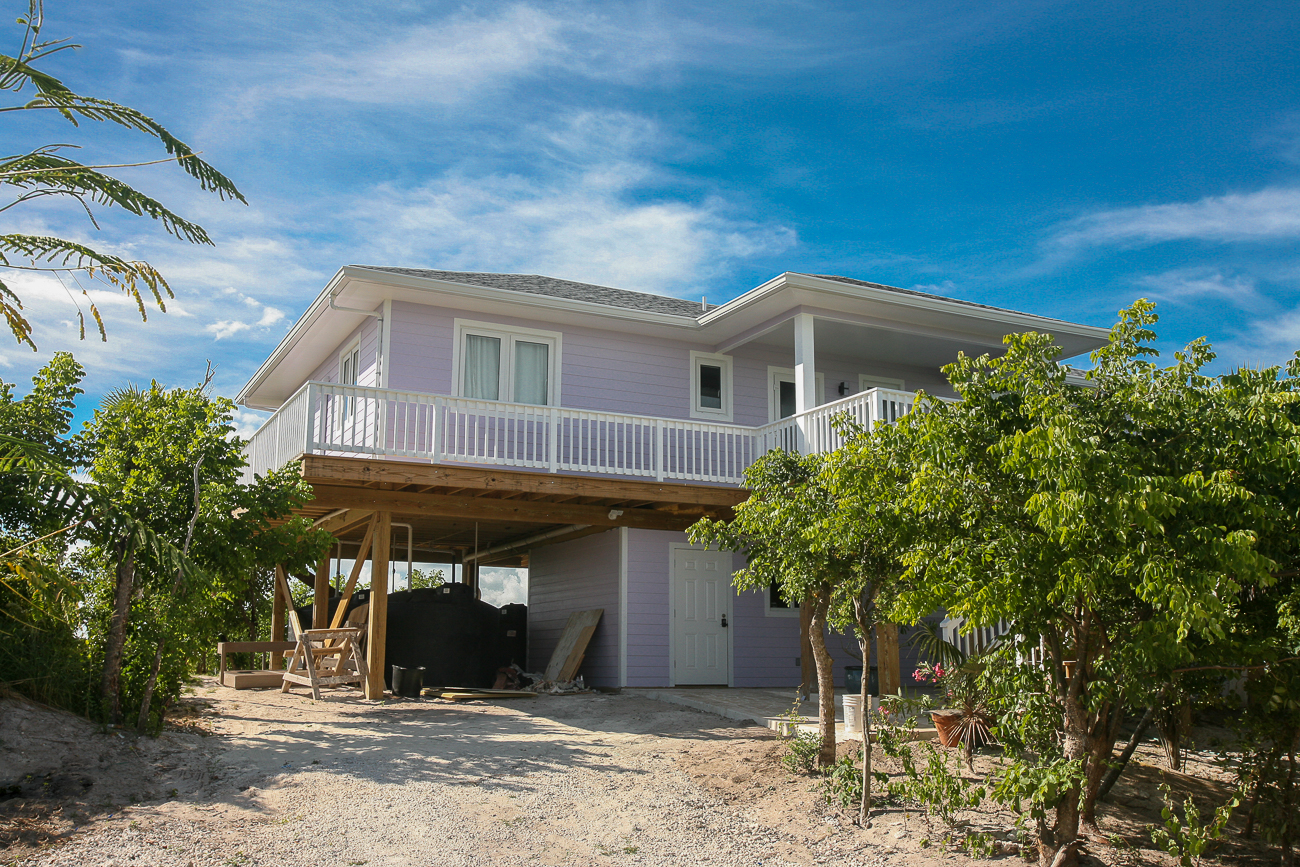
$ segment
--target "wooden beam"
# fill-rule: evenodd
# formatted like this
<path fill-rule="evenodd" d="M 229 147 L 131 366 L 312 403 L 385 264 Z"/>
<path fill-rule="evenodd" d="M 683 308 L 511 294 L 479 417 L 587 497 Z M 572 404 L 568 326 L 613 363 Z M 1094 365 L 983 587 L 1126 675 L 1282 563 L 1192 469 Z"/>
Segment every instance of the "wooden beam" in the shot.
<path fill-rule="evenodd" d="M 497 544 L 492 547 L 507 545 L 513 546 L 508 550 L 504 550 L 497 554 L 480 558 L 477 562 L 481 564 L 491 564 L 506 560 L 527 556 L 526 552 L 517 543 L 525 542 L 536 534 L 530 533 Z M 611 528 L 601 526 L 597 527 L 592 526 L 579 529 L 569 533 L 540 540 L 527 545 L 527 551 L 555 544 L 574 540 L 589 535 L 608 532 Z"/>
<path fill-rule="evenodd" d="M 330 484 L 346 483 L 363 484 L 385 482 L 404 485 L 428 485 L 476 490 L 512 490 L 552 494 L 684 503 L 730 507 L 744 501 L 749 491 L 736 487 L 696 485 L 490 469 L 455 467 L 373 459 L 307 455 L 302 458 L 302 475 L 308 482 Z"/>
<path fill-rule="evenodd" d="M 368 511 L 352 509 L 334 517 L 321 522 L 316 528 L 325 530 L 335 536 L 340 536 L 355 528 L 370 518 L 372 513 Z"/>
<path fill-rule="evenodd" d="M 370 552 L 376 528 L 377 515 L 373 516 L 354 560 L 354 564 L 341 596 L 338 608 L 330 625 L 331 630 L 340 628 L 346 614 L 347 607 L 364 563 Z"/>
<path fill-rule="evenodd" d="M 329 583 L 332 559 L 328 551 L 321 559 L 318 564 L 315 576 L 313 611 L 313 628 L 318 629 L 328 628 L 329 622 L 329 607 L 328 603 L 330 587 Z"/>
<path fill-rule="evenodd" d="M 703 511 L 686 513 L 647 509 L 612 510 L 605 506 L 549 503 L 542 501 L 508 500 L 479 497 L 453 497 L 441 495 L 383 491 L 366 488 L 313 483 L 316 499 L 312 503 L 323 507 L 380 509 L 401 514 L 456 518 L 466 520 L 517 522 L 544 524 L 580 524 L 610 526 L 626 526 L 640 529 L 683 530 L 705 515 Z M 728 510 L 717 509 L 723 518 Z M 610 518 L 611 511 L 622 512 Z"/>
<path fill-rule="evenodd" d="M 391 539 L 391 512 L 377 511 L 372 526 L 373 532 L 371 578 L 371 589 L 366 647 L 366 658 L 368 676 L 365 687 L 366 698 L 374 700 L 382 699 L 384 694 L 384 680 L 389 560 Z"/>

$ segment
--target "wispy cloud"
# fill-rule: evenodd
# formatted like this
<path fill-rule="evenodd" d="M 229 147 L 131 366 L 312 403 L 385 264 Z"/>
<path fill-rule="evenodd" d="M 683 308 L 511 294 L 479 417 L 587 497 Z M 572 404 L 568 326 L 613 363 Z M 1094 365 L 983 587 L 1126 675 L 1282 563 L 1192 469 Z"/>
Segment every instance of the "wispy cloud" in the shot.
<path fill-rule="evenodd" d="M 1218 268 L 1188 268 L 1168 271 L 1157 275 L 1148 275 L 1138 280 L 1136 285 L 1157 299 L 1174 302 L 1201 301 L 1207 298 L 1216 298 L 1238 306 L 1258 308 L 1261 304 L 1271 303 L 1260 294 L 1255 278 L 1242 275 L 1226 275 Z"/>
<path fill-rule="evenodd" d="M 657 131 L 646 119 L 620 113 L 601 115 L 583 112 L 550 131 L 537 133 L 547 151 L 534 178 L 513 174 L 474 175 L 457 171 L 414 188 L 380 184 L 339 211 L 352 215 L 354 232 L 368 241 L 373 254 L 395 264 L 429 264 L 456 270 L 528 271 L 665 294 L 690 291 L 729 270 L 740 259 L 783 252 L 797 243 L 796 231 L 782 224 L 748 219 L 721 192 L 705 192 L 696 197 L 644 197 L 644 190 L 665 178 L 639 151 L 656 148 Z"/>
<path fill-rule="evenodd" d="M 1072 254 L 1091 247 L 1118 246 L 1142 246 L 1177 240 L 1196 240 L 1212 242 L 1258 242 L 1289 241 L 1300 238 L 1300 187 L 1271 187 L 1252 193 L 1208 197 L 1192 203 L 1176 203 L 1115 209 L 1082 216 L 1059 226 L 1048 241 L 1048 249 L 1057 254 Z"/>

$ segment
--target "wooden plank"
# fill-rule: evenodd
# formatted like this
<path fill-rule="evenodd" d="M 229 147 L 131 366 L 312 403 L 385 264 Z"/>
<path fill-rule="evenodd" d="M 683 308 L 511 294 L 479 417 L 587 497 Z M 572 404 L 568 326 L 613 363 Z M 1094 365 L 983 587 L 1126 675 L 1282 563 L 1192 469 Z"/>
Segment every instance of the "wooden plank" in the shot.
<path fill-rule="evenodd" d="M 370 552 L 373 540 L 375 528 L 375 519 L 373 516 L 354 560 L 354 564 L 344 588 L 338 607 L 330 624 L 330 628 L 338 628 L 345 618 L 346 610 L 364 563 Z"/>
<path fill-rule="evenodd" d="M 391 535 L 391 513 L 387 511 L 377 511 L 373 526 L 373 540 L 371 548 L 371 589 L 366 648 L 366 662 L 369 672 L 365 688 L 366 698 L 374 700 L 383 699 L 384 690 L 384 677 L 386 633 L 386 623 Z"/>
<path fill-rule="evenodd" d="M 326 483 L 360 483 L 383 482 L 401 485 L 421 485 L 483 490 L 519 491 L 549 494 L 722 506 L 733 506 L 747 498 L 749 492 L 738 487 L 697 485 L 480 468 L 455 467 L 373 459 L 307 455 L 302 460 L 302 475 L 307 481 Z"/>
<path fill-rule="evenodd" d="M 684 530 L 706 514 L 704 510 L 670 511 L 655 509 L 614 509 L 601 505 L 556 504 L 545 501 L 507 500 L 483 497 L 457 497 L 313 483 L 315 498 L 310 505 L 322 508 L 366 508 L 427 517 L 443 517 L 471 520 L 544 524 L 579 524 L 609 526 L 626 526 L 639 529 Z M 719 518 L 729 514 L 718 510 Z"/>
<path fill-rule="evenodd" d="M 486 700 L 512 698 L 536 698 L 538 693 L 522 691 L 490 690 L 482 690 L 480 691 L 444 691 L 439 693 L 439 697 L 446 700 L 455 701 Z"/>
<path fill-rule="evenodd" d="M 314 585 L 313 618 L 312 627 L 317 628 L 323 628 L 329 625 L 329 602 L 330 583 L 329 583 L 332 558 L 327 552 L 319 561 L 315 575 Z"/>
<path fill-rule="evenodd" d="M 573 612 L 568 619 L 565 628 L 546 668 L 544 676 L 546 681 L 557 682 L 566 682 L 575 678 L 588 644 L 603 614 L 603 608 Z"/>

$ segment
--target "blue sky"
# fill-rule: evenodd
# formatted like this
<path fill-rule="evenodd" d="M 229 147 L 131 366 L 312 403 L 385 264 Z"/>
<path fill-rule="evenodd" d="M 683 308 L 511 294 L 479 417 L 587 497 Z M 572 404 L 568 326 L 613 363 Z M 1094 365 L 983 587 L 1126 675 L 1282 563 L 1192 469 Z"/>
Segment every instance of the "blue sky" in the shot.
<path fill-rule="evenodd" d="M 218 391 L 232 396 L 338 266 L 354 263 L 533 273 L 722 302 L 785 270 L 840 274 L 1101 325 L 1137 296 L 1158 301 L 1165 350 L 1205 334 L 1221 352 L 1218 366 L 1280 363 L 1300 346 L 1300 5 L 1290 2 L 758 3 L 158 3 L 49 2 L 46 34 L 83 43 L 46 64 L 76 90 L 130 104 L 156 117 L 234 179 L 251 204 L 232 204 L 201 193 L 172 167 L 125 170 L 122 175 L 210 229 L 216 248 L 189 248 L 142 220 L 107 214 L 98 233 L 73 209 L 44 205 L 7 212 L 9 231 L 56 232 L 155 263 L 170 278 L 179 299 L 144 325 L 110 290 L 97 295 L 108 318 L 109 343 L 76 341 L 68 288 L 49 278 L 6 277 L 28 302 L 41 352 L 0 345 L 0 377 L 21 385 L 54 350 L 71 349 L 91 370 L 91 395 L 131 380 L 191 384 L 213 360 Z M 7 154 L 52 141 L 82 143 L 86 160 L 126 162 L 157 155 L 142 138 L 11 114 L 4 131 Z"/>

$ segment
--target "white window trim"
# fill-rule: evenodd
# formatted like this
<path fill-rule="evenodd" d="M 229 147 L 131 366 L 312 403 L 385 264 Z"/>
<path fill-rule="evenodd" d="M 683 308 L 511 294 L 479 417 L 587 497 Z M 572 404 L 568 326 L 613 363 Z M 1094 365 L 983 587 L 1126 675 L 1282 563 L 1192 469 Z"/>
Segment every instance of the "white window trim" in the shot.
<path fill-rule="evenodd" d="M 766 588 L 758 592 L 762 593 L 764 608 L 764 617 L 779 617 L 786 618 L 799 616 L 801 610 L 797 607 L 777 608 L 772 607 L 770 596 L 770 589 Z"/>
<path fill-rule="evenodd" d="M 548 357 L 548 406 L 561 406 L 561 386 L 559 373 L 562 368 L 562 333 L 509 325 L 456 318 L 454 322 L 455 340 L 453 347 L 453 386 L 452 391 L 455 396 L 464 396 L 462 373 L 466 334 L 501 338 L 503 348 L 501 364 L 502 392 L 509 395 L 501 402 L 513 402 L 513 374 L 514 354 L 509 348 L 513 337 L 529 338 L 527 342 L 547 343 L 551 348 Z"/>
<path fill-rule="evenodd" d="M 354 352 L 358 353 L 355 367 L 359 368 L 361 359 L 360 352 L 360 336 L 357 336 L 347 343 L 344 349 L 339 352 L 338 359 L 338 371 L 337 382 L 341 385 L 360 385 L 359 369 L 352 370 L 353 382 L 344 382 L 344 362 Z"/>
<path fill-rule="evenodd" d="M 708 353 L 691 350 L 688 385 L 690 417 L 703 420 L 733 422 L 733 359 L 726 355 Z M 717 409 L 701 407 L 699 401 L 699 367 L 703 364 L 721 367 L 722 393 L 722 409 Z"/>
<path fill-rule="evenodd" d="M 772 366 L 768 366 L 767 388 L 768 396 L 769 422 L 779 421 L 779 401 L 777 389 L 777 376 L 788 376 L 792 382 L 795 376 L 795 370 L 791 368 Z M 825 391 L 825 374 L 819 371 L 816 375 L 816 392 L 814 405 L 819 406 L 826 402 Z"/>
<path fill-rule="evenodd" d="M 904 380 L 895 378 L 878 376 L 867 374 L 859 374 L 858 379 L 859 393 L 874 388 L 884 388 L 904 391 Z"/>

